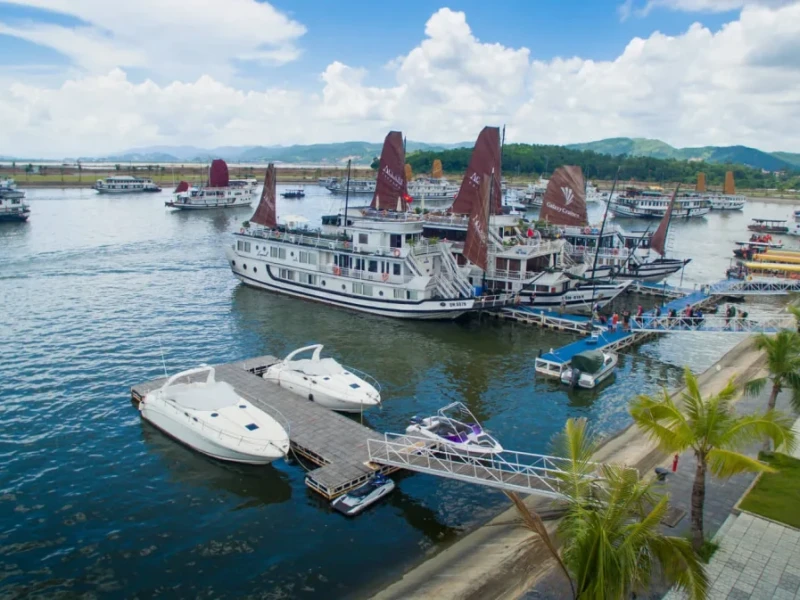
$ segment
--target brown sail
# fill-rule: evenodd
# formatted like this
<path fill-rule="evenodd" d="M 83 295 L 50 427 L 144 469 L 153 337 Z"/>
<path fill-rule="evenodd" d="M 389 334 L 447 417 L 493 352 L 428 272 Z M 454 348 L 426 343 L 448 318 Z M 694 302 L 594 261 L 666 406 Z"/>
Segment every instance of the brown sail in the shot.
<path fill-rule="evenodd" d="M 588 221 L 585 194 L 585 182 L 580 166 L 564 166 L 557 168 L 550 179 L 544 195 L 539 218 L 552 224 L 560 225 L 581 226 L 586 225 Z"/>
<path fill-rule="evenodd" d="M 678 185 L 673 193 L 667 210 L 661 220 L 657 229 L 653 235 L 650 242 L 650 247 L 660 255 L 664 257 L 666 253 L 665 245 L 669 226 L 675 202 L 680 185 Z"/>
<path fill-rule="evenodd" d="M 407 183 L 405 171 L 405 154 L 402 133 L 397 131 L 391 131 L 385 139 L 380 159 L 375 192 L 370 206 L 375 209 L 377 205 L 376 198 L 380 197 L 380 203 L 385 206 L 394 207 L 397 202 L 403 210 L 407 210 L 407 204 L 410 199 L 407 193 Z"/>
<path fill-rule="evenodd" d="M 705 173 L 699 172 L 697 175 L 696 192 L 706 192 L 706 178 Z"/>
<path fill-rule="evenodd" d="M 259 204 L 250 222 L 270 228 L 277 228 L 276 199 L 276 175 L 275 168 L 273 163 L 269 163 L 265 176 L 263 189 Z"/>
<path fill-rule="evenodd" d="M 464 257 L 486 272 L 488 264 L 488 223 L 490 203 L 490 188 L 492 184 L 492 174 L 483 177 L 479 187 L 479 191 L 477 201 L 473 203 L 468 225 L 466 240 L 464 250 Z"/>
<path fill-rule="evenodd" d="M 735 193 L 734 175 L 732 171 L 727 171 L 725 177 L 723 189 L 723 194 L 730 195 L 736 194 Z"/>
<path fill-rule="evenodd" d="M 501 179 L 501 161 L 500 130 L 496 127 L 484 127 L 477 140 L 471 156 L 469 164 L 451 211 L 456 214 L 464 214 L 471 215 L 473 206 L 480 203 L 480 189 L 483 179 L 489 179 L 494 171 L 494 181 L 492 187 L 491 199 L 492 205 L 491 210 L 493 214 L 502 214 Z"/>
<path fill-rule="evenodd" d="M 221 159 L 214 159 L 212 162 L 209 172 L 209 187 L 228 187 L 229 183 L 229 174 L 227 165 L 225 161 Z"/>

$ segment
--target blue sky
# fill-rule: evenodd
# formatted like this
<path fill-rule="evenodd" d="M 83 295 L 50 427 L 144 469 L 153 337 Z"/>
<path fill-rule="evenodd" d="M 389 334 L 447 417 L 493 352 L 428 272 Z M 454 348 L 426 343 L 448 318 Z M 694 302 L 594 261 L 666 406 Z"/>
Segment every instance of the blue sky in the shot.
<path fill-rule="evenodd" d="M 800 0 L 459 0 L 414 0 L 399 4 L 361 0 L 338 4 L 325 0 L 138 0 L 134 3 L 103 0 L 15 0 L 0 5 L 0 153 L 93 154 L 146 145 L 226 145 L 281 144 L 381 139 L 388 129 L 401 129 L 414 140 L 451 143 L 473 138 L 484 124 L 508 125 L 509 141 L 567 143 L 622 136 L 658 138 L 677 146 L 742 144 L 772 150 L 800 151 L 800 129 L 785 126 L 800 121 Z"/>

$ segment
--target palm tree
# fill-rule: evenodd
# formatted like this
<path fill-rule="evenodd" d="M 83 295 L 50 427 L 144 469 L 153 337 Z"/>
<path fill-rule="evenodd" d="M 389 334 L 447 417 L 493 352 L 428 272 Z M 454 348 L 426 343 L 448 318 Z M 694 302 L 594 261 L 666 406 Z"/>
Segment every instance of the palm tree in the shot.
<path fill-rule="evenodd" d="M 748 393 L 754 395 L 760 393 L 769 380 L 773 383 L 767 406 L 768 410 L 774 410 L 778 394 L 787 386 L 792 392 L 791 404 L 796 411 L 800 411 L 800 335 L 793 331 L 782 331 L 775 335 L 760 334 L 756 336 L 755 347 L 762 351 L 766 354 L 768 375 L 762 378 L 752 380 L 746 384 L 745 388 Z M 797 308 L 792 306 L 790 310 L 796 315 L 800 312 Z"/>
<path fill-rule="evenodd" d="M 659 398 L 641 394 L 631 402 L 630 413 L 638 427 L 659 445 L 660 449 L 671 454 L 692 449 L 697 462 L 691 500 L 691 521 L 692 543 L 695 552 L 699 551 L 704 541 L 703 513 L 705 497 L 706 472 L 710 469 L 712 475 L 723 479 L 742 472 L 772 472 L 771 468 L 740 451 L 765 438 L 789 448 L 794 447 L 794 436 L 791 430 L 792 420 L 779 412 L 769 409 L 766 413 L 737 416 L 733 409 L 732 402 L 738 391 L 732 380 L 719 393 L 703 398 L 696 378 L 687 367 L 684 371 L 685 387 L 676 404 L 665 388 Z"/>
<path fill-rule="evenodd" d="M 703 566 L 686 539 L 661 534 L 660 523 L 667 509 L 668 496 L 657 499 L 652 491 L 652 484 L 639 481 L 638 473 L 631 469 L 609 466 L 599 467 L 590 460 L 598 444 L 587 432 L 586 419 L 568 419 L 558 444 L 565 459 L 559 488 L 566 502 L 566 512 L 558 527 L 558 537 L 562 543 L 562 551 L 559 555 L 539 516 L 514 494 L 509 494 L 522 517 L 523 525 L 540 536 L 569 580 L 573 597 L 579 600 L 622 600 L 638 590 L 648 589 L 654 577 L 659 573 L 667 583 L 676 585 L 693 599 L 705 598 L 707 582 Z"/>

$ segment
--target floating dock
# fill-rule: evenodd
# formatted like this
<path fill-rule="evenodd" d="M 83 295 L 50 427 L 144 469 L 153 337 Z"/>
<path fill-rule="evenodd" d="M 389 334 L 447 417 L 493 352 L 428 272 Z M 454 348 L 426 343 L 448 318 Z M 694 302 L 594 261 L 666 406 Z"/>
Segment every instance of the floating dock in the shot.
<path fill-rule="evenodd" d="M 368 440 L 383 440 L 384 436 L 348 418 L 289 392 L 261 377 L 267 368 L 280 360 L 271 356 L 263 356 L 243 361 L 215 366 L 216 380 L 226 382 L 233 386 L 237 393 L 258 408 L 282 421 L 288 421 L 291 447 L 293 451 L 319 467 L 306 473 L 305 484 L 328 499 L 332 499 L 366 482 L 376 472 L 387 473 L 395 471 L 396 467 L 374 464 L 369 460 Z M 149 392 L 161 386 L 165 382 L 164 378 L 132 386 L 131 391 L 132 400 L 136 405 Z"/>
<path fill-rule="evenodd" d="M 589 337 L 581 339 L 555 350 L 546 353 L 536 359 L 535 366 L 536 372 L 545 376 L 560 377 L 563 370 L 567 368 L 575 355 L 588 350 L 599 350 L 616 351 L 642 342 L 657 334 L 653 331 L 624 330 L 621 320 L 616 330 L 612 330 L 598 326 L 588 330 L 585 325 L 579 329 L 579 333 L 591 333 Z M 666 315 L 671 308 L 680 313 L 688 305 L 694 308 L 700 308 L 713 302 L 713 297 L 703 291 L 696 291 L 687 295 L 683 295 L 665 304 L 661 308 L 662 314 Z M 645 317 L 655 317 L 655 312 L 652 310 L 644 313 Z M 582 317 L 586 323 L 591 324 L 589 317 Z"/>

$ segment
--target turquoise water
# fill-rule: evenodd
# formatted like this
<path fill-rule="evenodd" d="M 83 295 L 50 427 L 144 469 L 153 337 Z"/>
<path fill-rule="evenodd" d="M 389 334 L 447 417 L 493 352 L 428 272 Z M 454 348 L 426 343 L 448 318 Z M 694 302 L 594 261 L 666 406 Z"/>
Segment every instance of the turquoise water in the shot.
<path fill-rule="evenodd" d="M 587 416 L 604 435 L 626 425 L 625 403 L 630 396 L 676 383 L 683 363 L 701 371 L 741 338 L 693 335 L 662 338 L 623 356 L 615 381 L 601 390 L 576 392 L 534 377 L 533 360 L 538 351 L 568 343 L 572 337 L 486 319 L 457 323 L 410 323 L 365 316 L 244 288 L 232 278 L 221 250 L 229 235 L 252 211 L 173 213 L 163 209 L 163 194 L 107 198 L 89 190 L 28 190 L 33 213 L 29 223 L 0 225 L 0 460 L 0 597 L 70 597 L 83 594 L 105 597 L 300 598 L 365 597 L 431 553 L 494 515 L 508 504 L 499 492 L 423 475 L 400 475 L 396 493 L 355 520 L 344 519 L 303 485 L 303 466 L 282 461 L 265 468 L 236 467 L 208 460 L 180 446 L 142 422 L 130 402 L 130 385 L 163 375 L 161 348 L 169 371 L 266 354 L 282 355 L 307 343 L 320 342 L 341 361 L 373 374 L 383 385 L 384 409 L 367 415 L 366 423 L 378 431 L 402 431 L 411 415 L 430 413 L 450 401 L 463 400 L 507 448 L 541 453 L 568 416 Z M 686 281 L 716 279 L 727 264 L 731 239 L 742 238 L 747 215 L 711 215 L 706 223 L 677 224 L 676 235 L 699 252 Z M 281 201 L 279 210 L 303 215 L 317 222 L 320 214 L 339 208 L 324 190 L 309 186 L 305 201 Z M 788 208 L 751 205 L 763 216 Z"/>

